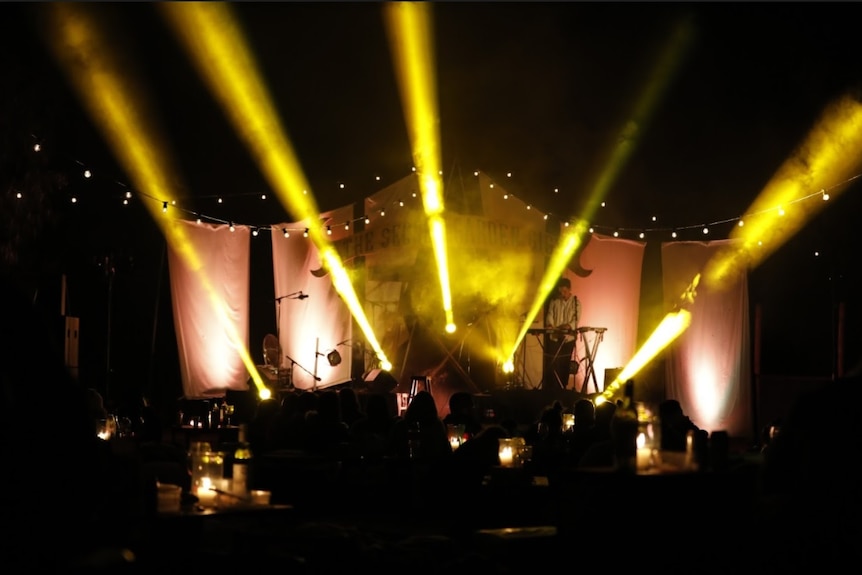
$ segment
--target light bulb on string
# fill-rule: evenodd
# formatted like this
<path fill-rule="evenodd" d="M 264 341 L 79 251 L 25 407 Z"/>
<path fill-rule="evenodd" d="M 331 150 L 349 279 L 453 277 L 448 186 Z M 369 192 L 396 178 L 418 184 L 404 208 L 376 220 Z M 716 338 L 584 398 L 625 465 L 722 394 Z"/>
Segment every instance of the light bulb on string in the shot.
<path fill-rule="evenodd" d="M 282 231 L 283 235 L 285 238 L 289 238 L 290 236 L 290 234 L 287 228 L 283 228 Z"/>

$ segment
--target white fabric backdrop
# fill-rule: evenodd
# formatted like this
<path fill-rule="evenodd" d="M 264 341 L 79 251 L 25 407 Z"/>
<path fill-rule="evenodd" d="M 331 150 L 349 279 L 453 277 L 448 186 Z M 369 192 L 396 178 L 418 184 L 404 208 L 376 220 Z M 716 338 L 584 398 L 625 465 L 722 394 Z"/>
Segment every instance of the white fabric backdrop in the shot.
<path fill-rule="evenodd" d="M 732 436 L 751 436 L 751 402 L 750 335 L 747 273 L 741 270 L 735 279 L 721 289 L 701 281 L 697 288 L 693 303 L 687 307 L 692 313 L 691 326 L 668 348 L 666 396 L 679 400 L 684 410 L 699 427 L 708 431 L 725 430 Z M 720 240 L 707 242 L 671 242 L 662 244 L 663 291 L 666 311 L 670 311 L 698 272 L 703 270 L 710 259 L 718 255 L 736 240 Z"/>
<path fill-rule="evenodd" d="M 322 268 L 317 248 L 310 239 L 303 238 L 301 233 L 292 233 L 288 239 L 279 233 L 272 233 L 272 244 L 274 287 L 276 299 L 283 298 L 275 303 L 282 354 L 282 367 L 291 369 L 293 387 L 300 389 L 322 388 L 351 381 L 352 355 L 351 351 L 352 325 L 350 312 L 333 285 L 331 278 Z M 352 206 L 321 214 L 322 221 L 343 222 L 352 220 Z M 331 367 L 324 354 L 336 348 L 343 359 L 338 366 Z M 351 232 L 342 226 L 333 226 L 331 240 L 335 241 Z M 308 226 L 306 222 L 278 224 L 275 228 L 302 229 Z M 308 294 L 308 298 L 283 297 L 298 293 Z"/>
<path fill-rule="evenodd" d="M 250 231 L 248 227 L 236 226 L 234 232 L 230 231 L 229 226 L 174 220 L 169 224 L 172 241 L 168 242 L 168 260 L 174 321 L 178 347 L 183 390 L 185 398 L 199 398 L 223 395 L 226 389 L 243 390 L 248 388 L 248 371 L 242 360 L 241 352 L 248 347 L 250 264 Z"/>
<path fill-rule="evenodd" d="M 581 300 L 582 316 L 579 323 L 581 327 L 607 327 L 597 348 L 594 365 L 596 382 L 602 391 L 608 382 L 604 381 L 605 369 L 623 367 L 636 352 L 642 267 L 645 243 L 594 234 L 581 254 L 581 267 L 592 271 L 588 277 L 582 278 L 569 271 L 565 274 L 572 283 L 573 293 Z M 574 380 L 576 391 L 582 389 L 586 366 L 583 362 Z M 579 336 L 576 350 L 579 360 L 585 357 L 584 343 Z M 595 345 L 596 332 L 586 332 L 585 336 L 592 349 Z M 590 393 L 597 391 L 591 377 L 586 391 Z"/>
<path fill-rule="evenodd" d="M 172 223 L 169 255 L 172 301 L 184 396 L 190 398 L 221 396 L 225 390 L 247 390 L 249 373 L 241 355 L 248 348 L 250 249 L 249 227 L 202 224 L 178 220 Z M 740 271 L 737 279 L 722 289 L 700 283 L 692 305 L 692 324 L 667 350 L 666 396 L 678 399 L 686 412 L 703 430 L 727 430 L 733 437 L 751 434 L 750 351 L 747 273 Z M 272 233 L 275 298 L 283 298 L 274 305 L 282 348 L 282 368 L 292 367 L 292 384 L 299 389 L 321 388 L 351 381 L 353 323 L 351 315 L 321 264 L 315 245 L 296 231 L 289 239 L 278 233 Z M 586 278 L 566 272 L 583 307 L 580 326 L 606 327 L 594 364 L 598 385 L 603 390 L 605 369 L 623 367 L 637 350 L 640 287 L 645 243 L 595 235 L 581 254 L 580 266 L 593 272 Z M 665 308 L 671 310 L 692 278 L 734 240 L 705 242 L 673 242 L 662 244 L 662 271 Z M 352 205 L 320 216 L 328 222 L 353 221 Z M 336 348 L 343 358 L 339 366 L 330 366 L 324 355 Z M 343 226 L 333 229 L 332 242 L 351 235 Z M 301 222 L 273 226 L 273 230 L 304 228 Z M 582 368 L 574 379 L 574 389 L 582 389 L 584 372 Z M 309 298 L 282 297 L 298 293 L 308 294 Z M 584 356 L 583 343 L 579 341 L 577 356 Z M 592 344 L 596 332 L 585 334 Z M 366 285 L 356 288 L 362 297 Z M 591 381 L 585 390 L 595 392 Z"/>

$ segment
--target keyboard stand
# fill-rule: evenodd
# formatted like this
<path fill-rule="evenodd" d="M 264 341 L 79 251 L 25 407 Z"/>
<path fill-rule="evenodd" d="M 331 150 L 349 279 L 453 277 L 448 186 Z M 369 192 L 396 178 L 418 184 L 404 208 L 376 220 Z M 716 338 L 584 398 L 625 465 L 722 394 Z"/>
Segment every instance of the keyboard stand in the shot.
<path fill-rule="evenodd" d="M 591 377 L 594 386 L 597 393 L 601 392 L 598 386 L 596 374 L 595 373 L 594 362 L 599 345 L 603 339 L 603 335 L 607 328 L 586 327 L 582 327 L 577 330 L 581 337 L 584 347 L 585 354 L 583 361 L 585 365 L 585 371 L 584 378 L 580 392 L 586 395 L 589 383 Z M 589 332 L 596 332 L 591 345 L 585 334 Z"/>

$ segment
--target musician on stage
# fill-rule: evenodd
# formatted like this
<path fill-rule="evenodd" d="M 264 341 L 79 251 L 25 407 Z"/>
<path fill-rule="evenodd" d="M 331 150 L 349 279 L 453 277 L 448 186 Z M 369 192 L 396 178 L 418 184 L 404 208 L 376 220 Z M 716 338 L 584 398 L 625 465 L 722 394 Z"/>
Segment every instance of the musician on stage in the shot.
<path fill-rule="evenodd" d="M 581 313 L 581 305 L 579 300 L 572 292 L 570 280 L 564 277 L 557 282 L 557 296 L 550 301 L 545 322 L 546 328 L 560 331 L 556 333 L 552 331 L 549 335 L 551 342 L 549 350 L 553 352 L 553 359 L 550 367 L 555 382 L 563 389 L 567 388 L 569 375 L 577 372 L 578 364 L 574 355 L 574 351 L 576 343 L 576 331 Z"/>

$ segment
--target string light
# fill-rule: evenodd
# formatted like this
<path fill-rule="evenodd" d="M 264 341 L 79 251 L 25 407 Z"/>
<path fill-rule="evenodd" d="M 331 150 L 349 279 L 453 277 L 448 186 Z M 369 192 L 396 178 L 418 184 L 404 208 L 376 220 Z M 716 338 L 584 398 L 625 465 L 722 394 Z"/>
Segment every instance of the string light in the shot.
<path fill-rule="evenodd" d="M 764 209 L 755 213 L 747 213 L 740 216 L 702 224 L 675 226 L 671 228 L 650 227 L 645 228 L 610 227 L 595 223 L 590 223 L 589 234 L 605 232 L 617 237 L 629 233 L 643 240 L 652 233 L 670 233 L 670 238 L 677 239 L 680 231 L 699 228 L 704 235 L 708 235 L 711 227 L 732 222 L 742 228 L 745 224 L 745 218 L 770 213 L 782 216 L 786 215 L 786 205 Z M 861 177 L 862 174 L 857 174 L 827 189 L 820 189 L 815 192 L 788 202 L 792 204 L 805 201 L 818 195 L 822 201 L 830 201 L 829 190 L 844 186 Z M 197 214 L 178 206 L 180 211 L 193 214 L 199 224 L 205 219 L 214 223 L 229 224 L 233 231 L 235 224 L 206 214 Z M 572 221 L 558 217 L 550 212 L 542 214 L 545 222 L 553 217 L 557 218 L 563 227 L 569 227 Z M 352 222 L 364 221 L 366 225 L 371 224 L 370 217 L 366 215 L 343 223 L 345 230 L 349 230 Z M 205 195 L 195 194 L 195 201 L 210 198 L 217 198 L 217 204 L 224 204 L 224 198 L 216 195 Z M 161 202 L 163 212 L 167 211 L 168 202 L 148 195 L 136 190 L 137 195 Z M 232 198 L 254 194 L 264 201 L 268 197 L 266 193 L 253 192 L 249 193 L 230 194 Z M 128 207 L 133 197 L 132 191 L 125 189 L 122 204 Z M 253 236 L 258 236 L 260 231 L 274 229 L 266 226 L 250 226 Z M 42 144 L 37 141 L 31 146 L 36 153 L 42 151 Z M 88 168 L 83 171 L 84 178 L 93 178 L 93 172 Z M 516 195 L 504 190 L 502 196 L 505 201 Z M 282 228 L 283 234 L 287 239 L 290 235 L 288 228 Z M 533 205 L 525 202 L 525 209 L 529 211 L 533 209 Z M 346 189 L 345 182 L 338 182 L 339 189 Z M 72 195 L 70 202 L 76 205 L 78 198 Z M 398 200 L 396 204 L 402 208 L 405 204 L 404 200 Z M 654 223 L 658 221 L 658 216 L 654 215 L 649 218 Z M 385 216 L 385 207 L 379 210 L 379 216 Z M 495 184 L 492 180 L 488 185 L 490 189 L 495 189 Z M 607 201 L 601 201 L 599 206 L 607 208 Z M 506 172 L 506 178 L 513 178 L 513 172 Z M 480 175 L 480 170 L 473 170 L 474 177 Z M 303 236 L 308 237 L 309 229 L 305 228 Z M 331 224 L 327 228 L 327 234 L 331 235 Z M 127 188 L 123 182 L 115 182 L 122 187 Z M 171 205 L 177 206 L 177 200 L 171 200 Z M 373 178 L 379 182 L 382 178 L 378 175 Z M 552 192 L 559 193 L 559 188 L 555 187 Z M 414 199 L 417 195 L 415 190 L 411 194 Z M 19 191 L 17 196 L 20 200 L 22 196 Z M 303 190 L 303 194 L 308 194 L 308 190 Z M 76 161 L 79 165 L 84 166 L 82 162 Z M 414 166 L 411 171 L 417 172 Z"/>

